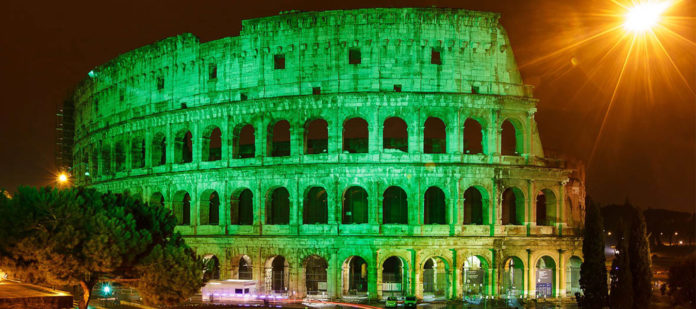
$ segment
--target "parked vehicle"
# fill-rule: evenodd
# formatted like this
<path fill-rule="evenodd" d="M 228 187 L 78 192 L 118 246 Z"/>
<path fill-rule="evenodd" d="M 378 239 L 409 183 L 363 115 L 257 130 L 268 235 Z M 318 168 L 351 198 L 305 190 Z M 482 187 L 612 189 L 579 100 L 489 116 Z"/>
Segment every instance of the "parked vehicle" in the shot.
<path fill-rule="evenodd" d="M 396 308 L 397 306 L 397 298 L 393 296 L 389 296 L 391 297 L 388 297 L 385 303 L 385 308 Z"/>

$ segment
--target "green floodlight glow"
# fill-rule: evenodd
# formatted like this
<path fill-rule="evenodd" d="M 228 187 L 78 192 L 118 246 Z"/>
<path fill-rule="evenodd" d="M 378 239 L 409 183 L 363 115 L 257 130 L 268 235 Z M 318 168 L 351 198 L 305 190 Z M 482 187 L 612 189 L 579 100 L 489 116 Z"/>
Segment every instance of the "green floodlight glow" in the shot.
<path fill-rule="evenodd" d="M 102 294 L 106 296 L 111 294 L 112 293 L 112 289 L 110 285 L 107 283 L 105 283 L 102 288 Z"/>
<path fill-rule="evenodd" d="M 88 76 L 91 78 L 95 78 L 96 74 L 93 70 L 91 70 L 88 72 Z"/>

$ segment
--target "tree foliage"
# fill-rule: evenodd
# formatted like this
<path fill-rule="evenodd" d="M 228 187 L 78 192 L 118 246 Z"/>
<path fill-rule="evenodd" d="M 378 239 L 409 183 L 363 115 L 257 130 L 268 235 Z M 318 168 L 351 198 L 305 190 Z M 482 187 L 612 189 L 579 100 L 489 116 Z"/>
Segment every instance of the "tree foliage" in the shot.
<path fill-rule="evenodd" d="M 605 265 L 606 259 L 604 251 L 605 241 L 602 218 L 601 213 L 599 208 L 589 197 L 586 201 L 585 224 L 584 232 L 583 251 L 584 260 L 581 266 L 581 270 L 580 287 L 582 288 L 584 296 L 580 301 L 580 305 L 586 308 L 600 308 L 605 304 L 607 297 L 607 274 Z"/>
<path fill-rule="evenodd" d="M 62 285 L 81 285 L 84 294 L 80 300 L 80 308 L 86 308 L 91 296 L 92 287 L 104 276 L 112 277 L 141 278 L 136 285 L 148 303 L 155 304 L 168 304 L 180 301 L 196 292 L 202 285 L 202 261 L 184 242 L 179 233 L 174 233 L 175 219 L 168 210 L 162 207 L 151 207 L 132 197 L 109 193 L 103 194 L 92 189 L 76 188 L 63 190 L 48 188 L 37 189 L 24 187 L 19 189 L 12 199 L 0 196 L 0 268 L 10 271 L 14 276 L 29 282 Z"/>
<path fill-rule="evenodd" d="M 634 308 L 644 308 L 645 305 L 650 303 L 650 299 L 652 294 L 652 280 L 651 263 L 649 241 L 646 231 L 646 223 L 642 212 L 638 209 L 631 207 L 633 211 L 628 248 L 628 253 L 630 256 L 630 270 L 633 277 L 632 283 L 633 283 Z"/>

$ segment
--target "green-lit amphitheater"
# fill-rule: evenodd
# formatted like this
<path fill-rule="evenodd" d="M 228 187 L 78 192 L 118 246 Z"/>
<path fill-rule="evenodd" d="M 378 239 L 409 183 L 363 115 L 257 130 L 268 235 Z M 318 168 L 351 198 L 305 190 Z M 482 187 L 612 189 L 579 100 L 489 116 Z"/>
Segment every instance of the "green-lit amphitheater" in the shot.
<path fill-rule="evenodd" d="M 534 117 L 537 103 L 530 86 L 524 85 L 499 14 L 456 9 L 410 8 L 288 13 L 243 21 L 240 35 L 203 43 L 193 34 L 181 34 L 126 53 L 92 70 L 73 94 L 74 114 L 73 174 L 77 183 L 105 191 L 126 192 L 172 210 L 188 243 L 220 266 L 210 274 L 214 278 L 255 280 L 260 293 L 298 297 L 382 299 L 392 295 L 434 299 L 460 299 L 466 297 L 567 297 L 578 291 L 585 192 L 583 171 L 544 154 Z"/>

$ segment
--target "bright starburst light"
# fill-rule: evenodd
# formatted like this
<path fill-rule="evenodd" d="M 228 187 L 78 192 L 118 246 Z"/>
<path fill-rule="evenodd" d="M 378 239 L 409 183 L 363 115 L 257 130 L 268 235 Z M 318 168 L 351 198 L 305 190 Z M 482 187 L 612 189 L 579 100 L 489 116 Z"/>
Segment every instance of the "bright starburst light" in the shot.
<path fill-rule="evenodd" d="M 689 12 L 693 7 L 688 1 L 678 0 L 611 0 L 607 2 L 595 2 L 585 7 L 573 7 L 563 15 L 556 12 L 548 19 L 560 25 L 560 29 L 571 29 L 562 36 L 555 36 L 549 45 L 551 53 L 543 54 L 520 67 L 541 65 L 546 74 L 558 76 L 569 68 L 579 69 L 586 78 L 584 83 L 576 86 L 577 96 L 585 86 L 608 91 L 607 101 L 592 103 L 595 108 L 604 110 L 602 121 L 587 162 L 591 165 L 613 106 L 617 100 L 623 103 L 638 104 L 654 104 L 662 101 L 661 94 L 665 91 L 691 97 L 696 96 L 692 83 L 685 76 L 679 68 L 687 68 L 690 63 L 687 54 L 696 54 L 696 43 L 689 39 L 695 21 L 693 14 Z M 613 117 L 622 117 L 625 115 L 613 115 Z"/>
<path fill-rule="evenodd" d="M 663 2 L 651 2 L 639 3 L 629 9 L 625 16 L 624 28 L 629 31 L 642 32 L 650 30 L 658 24 L 664 11 L 670 6 L 669 2 L 665 1 Z"/>

